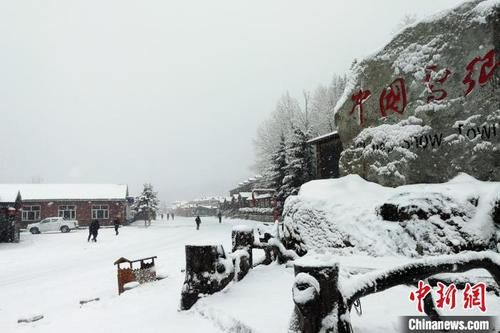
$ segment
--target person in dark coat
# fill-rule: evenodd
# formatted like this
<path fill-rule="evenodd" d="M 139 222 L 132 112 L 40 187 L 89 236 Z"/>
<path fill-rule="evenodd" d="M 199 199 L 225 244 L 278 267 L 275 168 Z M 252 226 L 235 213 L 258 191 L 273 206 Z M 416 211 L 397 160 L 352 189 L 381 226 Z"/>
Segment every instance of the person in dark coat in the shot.
<path fill-rule="evenodd" d="M 218 215 L 219 223 L 221 223 L 222 219 L 222 214 L 219 210 Z"/>
<path fill-rule="evenodd" d="M 120 222 L 119 219 L 115 219 L 114 222 L 115 235 L 118 235 L 119 234 L 118 230 L 120 226 Z"/>
<path fill-rule="evenodd" d="M 92 229 L 93 231 L 92 227 L 93 221 L 91 221 L 90 225 L 89 223 L 89 227 L 88 242 L 89 242 L 92 236 Z"/>
<path fill-rule="evenodd" d="M 174 213 L 172 211 L 171 215 L 173 221 L 174 219 Z"/>
<path fill-rule="evenodd" d="M 98 240 L 96 240 L 100 226 L 98 220 L 93 220 L 89 226 L 89 234 L 88 241 L 90 241 L 90 236 L 92 236 L 92 241 L 96 242 Z"/>
<path fill-rule="evenodd" d="M 195 220 L 197 228 L 198 231 L 199 229 L 199 227 L 201 223 L 201 220 L 199 216 L 197 216 Z"/>
<path fill-rule="evenodd" d="M 167 213 L 167 221 L 168 221 L 170 217 L 170 213 Z"/>

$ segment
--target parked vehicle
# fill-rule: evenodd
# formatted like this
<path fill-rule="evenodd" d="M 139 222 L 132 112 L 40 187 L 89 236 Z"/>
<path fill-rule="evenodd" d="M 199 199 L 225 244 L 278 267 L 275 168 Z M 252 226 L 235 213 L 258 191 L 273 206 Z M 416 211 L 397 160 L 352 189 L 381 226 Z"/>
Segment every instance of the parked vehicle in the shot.
<path fill-rule="evenodd" d="M 62 233 L 66 233 L 74 229 L 78 228 L 78 221 L 74 220 L 67 220 L 62 217 L 52 217 L 44 219 L 37 223 L 28 224 L 27 229 L 33 234 L 38 234 L 42 232 L 53 231 L 61 231 Z"/>

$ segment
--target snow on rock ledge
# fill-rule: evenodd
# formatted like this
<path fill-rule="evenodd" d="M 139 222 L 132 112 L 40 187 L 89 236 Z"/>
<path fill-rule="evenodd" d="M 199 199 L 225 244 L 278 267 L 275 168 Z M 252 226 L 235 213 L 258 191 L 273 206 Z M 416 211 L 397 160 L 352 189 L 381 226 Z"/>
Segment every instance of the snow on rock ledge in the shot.
<path fill-rule="evenodd" d="M 285 223 L 285 244 L 299 253 L 325 251 L 348 253 L 365 253 L 376 256 L 401 254 L 414 257 L 425 255 L 450 254 L 468 250 L 496 249 L 496 235 L 500 229 L 494 222 L 495 208 L 500 202 L 500 182 L 487 182 L 479 181 L 465 174 L 461 174 L 448 182 L 440 184 L 418 184 L 389 188 L 367 181 L 356 175 L 349 175 L 338 179 L 318 180 L 304 184 L 297 196 L 291 196 L 286 201 L 283 214 Z M 387 205 L 391 205 L 400 218 L 388 218 L 382 212 Z"/>

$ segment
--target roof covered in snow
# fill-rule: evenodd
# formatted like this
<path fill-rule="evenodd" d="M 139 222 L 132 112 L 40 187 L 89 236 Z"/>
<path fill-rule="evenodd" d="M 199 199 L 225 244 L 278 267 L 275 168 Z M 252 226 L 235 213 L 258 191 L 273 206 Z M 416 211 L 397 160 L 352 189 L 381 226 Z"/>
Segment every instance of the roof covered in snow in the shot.
<path fill-rule="evenodd" d="M 317 143 L 321 141 L 327 140 L 339 136 L 337 131 L 332 131 L 334 132 L 327 133 L 317 137 L 311 139 L 306 142 L 308 143 Z"/>
<path fill-rule="evenodd" d="M 0 184 L 0 196 L 4 193 L 15 193 L 20 192 L 23 200 L 87 200 L 122 199 L 126 199 L 128 193 L 128 189 L 127 185 L 121 184 Z"/>
<path fill-rule="evenodd" d="M 15 203 L 18 195 L 19 195 L 19 191 L 15 189 L 5 188 L 7 189 L 0 188 L 0 202 L 7 203 Z"/>

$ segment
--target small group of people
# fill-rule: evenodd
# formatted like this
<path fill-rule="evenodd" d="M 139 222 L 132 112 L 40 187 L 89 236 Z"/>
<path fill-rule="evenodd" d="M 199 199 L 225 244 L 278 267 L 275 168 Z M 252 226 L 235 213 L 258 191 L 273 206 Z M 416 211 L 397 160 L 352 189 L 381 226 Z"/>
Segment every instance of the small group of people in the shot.
<path fill-rule="evenodd" d="M 93 242 L 97 242 L 98 230 L 100 229 L 100 225 L 99 221 L 96 219 L 90 223 L 89 228 L 88 243 L 91 239 Z M 114 219 L 113 224 L 114 225 L 115 235 L 119 234 L 118 228 L 119 230 L 120 224 L 120 223 L 119 219 Z"/>
<path fill-rule="evenodd" d="M 167 219 L 167 222 L 170 218 L 171 216 L 173 221 L 174 219 L 174 214 L 172 211 L 171 213 L 167 213 L 166 215 Z M 164 216 L 164 214 L 162 213 L 159 215 L 161 216 L 161 220 L 163 220 Z"/>

